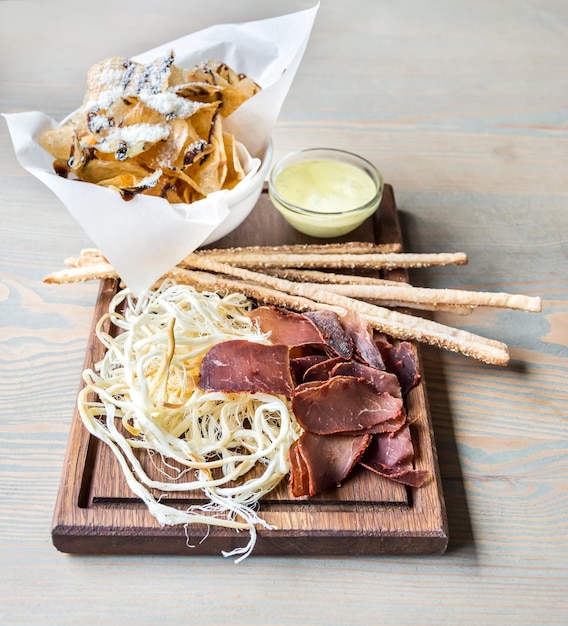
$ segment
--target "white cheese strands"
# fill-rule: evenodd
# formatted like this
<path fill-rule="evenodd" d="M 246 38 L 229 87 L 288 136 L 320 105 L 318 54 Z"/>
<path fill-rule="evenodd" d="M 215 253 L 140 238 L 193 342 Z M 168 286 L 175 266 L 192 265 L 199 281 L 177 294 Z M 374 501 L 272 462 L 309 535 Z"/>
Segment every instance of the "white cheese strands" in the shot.
<path fill-rule="evenodd" d="M 144 501 L 152 515 L 163 525 L 208 524 L 249 531 L 250 539 L 246 546 L 223 554 L 245 558 L 252 551 L 256 538 L 255 524 L 269 527 L 256 511 L 259 499 L 275 487 L 288 473 L 288 450 L 299 433 L 285 397 L 266 394 L 239 394 L 201 391 L 195 387 L 201 360 L 211 346 L 224 340 L 241 339 L 264 343 L 268 341 L 246 315 L 252 305 L 244 296 L 235 294 L 224 297 L 196 291 L 193 287 L 165 283 L 158 291 L 145 293 L 137 302 L 128 290 L 120 291 L 111 303 L 109 313 L 99 321 L 96 333 L 108 350 L 102 361 L 82 375 L 86 383 L 78 398 L 79 413 L 87 429 L 108 445 L 118 460 L 131 490 Z M 185 510 L 163 503 L 168 493 L 203 492 L 209 501 L 206 505 L 193 505 Z M 143 456 L 161 455 L 163 463 L 159 471 L 156 465 L 140 462 L 140 450 Z M 102 331 L 108 317 L 122 331 L 115 337 Z"/>

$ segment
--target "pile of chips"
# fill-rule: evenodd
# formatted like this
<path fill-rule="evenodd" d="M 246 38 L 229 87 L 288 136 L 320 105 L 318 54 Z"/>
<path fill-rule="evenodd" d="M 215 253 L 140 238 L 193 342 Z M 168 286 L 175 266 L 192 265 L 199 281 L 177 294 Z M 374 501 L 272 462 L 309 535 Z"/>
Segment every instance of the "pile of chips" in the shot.
<path fill-rule="evenodd" d="M 58 174 L 118 190 L 125 200 L 139 193 L 161 197 L 172 203 L 190 203 L 203 198 L 214 191 L 233 188 L 245 175 L 234 136 L 223 130 L 223 120 L 261 89 L 251 78 L 237 73 L 220 61 L 205 61 L 188 70 L 177 67 L 172 54 L 146 65 L 125 58 L 113 57 L 92 66 L 87 75 L 87 91 L 82 105 L 61 127 L 46 131 L 39 138 L 40 145 L 54 157 L 54 169 Z"/>

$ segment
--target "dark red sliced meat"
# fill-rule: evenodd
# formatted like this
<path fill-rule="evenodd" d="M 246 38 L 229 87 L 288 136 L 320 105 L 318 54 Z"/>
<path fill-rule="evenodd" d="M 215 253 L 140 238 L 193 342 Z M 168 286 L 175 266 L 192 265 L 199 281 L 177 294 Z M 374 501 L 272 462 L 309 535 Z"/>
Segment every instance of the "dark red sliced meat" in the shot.
<path fill-rule="evenodd" d="M 320 310 L 306 312 L 305 316 L 312 320 L 320 331 L 326 342 L 333 350 L 336 354 L 348 360 L 352 357 L 354 348 L 353 342 L 351 337 L 342 324 L 339 317 L 335 312 L 327 310 Z"/>
<path fill-rule="evenodd" d="M 267 345 L 241 340 L 230 340 L 215 345 L 205 354 L 200 367 L 199 388 L 206 391 L 265 393 L 279 394 L 291 396 L 293 392 L 294 386 L 290 371 L 290 364 L 288 347 L 284 345 Z"/>
<path fill-rule="evenodd" d="M 254 309 L 249 313 L 249 317 L 258 324 L 258 326 L 262 333 L 270 333 L 270 341 L 275 344 L 282 344 L 288 346 L 298 346 L 306 344 L 325 344 L 325 340 L 318 328 L 310 319 L 301 314 L 271 306 L 265 306 Z"/>
<path fill-rule="evenodd" d="M 290 485 L 292 493 L 295 497 L 299 497 L 309 495 L 309 477 L 308 468 L 304 460 L 296 440 L 291 446 L 289 452 L 290 476 Z"/>
<path fill-rule="evenodd" d="M 367 323 L 357 314 L 353 312 L 350 312 L 341 318 L 342 325 L 350 336 L 355 347 L 355 355 L 366 364 L 384 370 L 385 366 L 380 350 L 375 342 L 371 331 Z"/>
<path fill-rule="evenodd" d="M 385 339 L 377 340 L 377 346 L 381 353 L 386 367 L 388 371 L 395 373 L 399 380 L 404 395 L 411 389 L 419 383 L 421 377 L 418 370 L 417 355 L 414 347 L 411 343 L 402 341 L 396 347 Z"/>
<path fill-rule="evenodd" d="M 306 371 L 311 367 L 317 364 L 328 360 L 328 357 L 324 355 L 308 355 L 289 359 L 293 377 L 297 384 L 304 382 L 304 376 Z"/>
<path fill-rule="evenodd" d="M 314 496 L 331 487 L 337 487 L 344 481 L 363 454 L 372 437 L 367 434 L 354 436 L 332 435 L 322 436 L 305 431 L 291 447 L 290 455 L 292 491 L 295 496 L 304 495 Z"/>
<path fill-rule="evenodd" d="M 427 470 L 415 469 L 413 465 L 414 457 L 414 449 L 409 426 L 405 425 L 394 433 L 386 433 L 374 435 L 360 462 L 362 466 L 376 473 L 398 482 L 414 487 L 421 487 L 431 475 Z"/>
<path fill-rule="evenodd" d="M 325 435 L 343 433 L 355 434 L 360 433 L 389 432 L 397 430 L 405 421 L 402 399 L 394 397 L 387 393 L 378 393 L 374 386 L 365 379 L 348 376 L 336 376 L 324 382 L 308 382 L 296 387 L 292 401 L 292 408 L 298 422 L 302 428 L 316 434 Z"/>
<path fill-rule="evenodd" d="M 308 356 L 322 356 L 326 358 L 330 358 L 328 353 L 327 348 L 324 344 L 302 344 L 304 345 L 293 346 L 289 346 L 290 354 L 290 359 L 300 358 Z"/>
<path fill-rule="evenodd" d="M 329 379 L 334 368 L 339 364 L 344 362 L 343 358 L 338 356 L 338 357 L 326 359 L 315 364 L 305 371 L 303 382 L 320 381 L 324 381 Z"/>
<path fill-rule="evenodd" d="M 395 397 L 402 397 L 401 387 L 398 379 L 395 374 L 353 361 L 337 363 L 331 372 L 331 376 L 352 376 L 365 379 L 372 383 L 378 392 L 386 392 Z"/>

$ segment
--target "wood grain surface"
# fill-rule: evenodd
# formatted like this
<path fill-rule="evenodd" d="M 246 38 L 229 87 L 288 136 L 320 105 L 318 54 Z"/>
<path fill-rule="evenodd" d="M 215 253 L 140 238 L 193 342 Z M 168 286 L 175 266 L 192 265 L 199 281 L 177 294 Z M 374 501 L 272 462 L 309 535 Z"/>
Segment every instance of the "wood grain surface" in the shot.
<path fill-rule="evenodd" d="M 259 529 L 253 555 L 300 555 L 443 554 L 448 544 L 447 519 L 423 372 L 423 380 L 406 396 L 406 407 L 415 449 L 415 468 L 430 472 L 430 480 L 420 489 L 411 489 L 365 470 L 354 471 L 339 488 L 328 490 L 312 498 L 294 498 L 287 479 L 260 502 L 260 514 L 275 530 Z M 182 556 L 217 555 L 247 544 L 247 534 L 224 528 L 203 525 L 162 527 L 128 488 L 120 467 L 111 450 L 88 433 L 75 409 L 54 516 L 52 534 L 54 544 L 60 551 L 78 554 L 174 554 Z M 309 243 L 314 240 L 295 232 L 274 208 L 265 189 L 251 215 L 234 233 L 215 243 L 215 247 L 254 245 L 258 231 L 272 233 L 270 244 Z M 353 240 L 377 243 L 402 243 L 400 228 L 392 186 L 386 184 L 381 203 L 375 214 L 360 226 Z M 110 301 L 118 289 L 118 280 L 110 279 L 101 283 L 93 314 L 92 328 L 83 367 L 91 369 L 104 356 L 104 348 L 95 335 L 95 327 L 108 310 Z M 149 476 L 158 479 L 158 472 L 168 469 L 157 459 L 150 460 L 141 456 L 140 462 Z M 185 507 L 208 502 L 198 494 L 178 493 L 175 506 Z M 113 334 L 113 329 L 107 324 L 104 332 Z M 187 546 L 189 534 L 192 547 Z"/>
<path fill-rule="evenodd" d="M 563 625 L 568 622 L 568 186 L 568 5 L 562 0 L 482 0 L 472 3 L 444 0 L 391 2 L 323 0 L 306 54 L 273 132 L 275 159 L 299 147 L 323 145 L 351 149 L 375 163 L 395 189 L 406 249 L 417 252 L 464 251 L 470 257 L 468 266 L 413 271 L 413 282 L 427 286 L 518 292 L 543 297 L 542 314 L 481 310 L 468 317 L 437 313 L 434 318 L 508 343 L 513 358 L 507 368 L 496 368 L 432 348 L 421 349 L 448 518 L 450 544 L 443 556 L 398 556 L 254 557 L 238 565 L 218 557 L 63 555 L 53 547 L 51 524 L 98 285 L 47 286 L 41 279 L 91 242 L 53 194 L 18 166 L 4 121 L 0 121 L 0 546 L 0 622 L 8 624 L 154 624 L 160 621 L 207 624 L 365 624 Z M 311 1 L 137 0 L 82 2 L 3 0 L 0 4 L 0 112 L 42 110 L 60 120 L 82 100 L 86 69 L 109 55 L 131 55 L 214 23 L 269 17 L 312 5 Z"/>

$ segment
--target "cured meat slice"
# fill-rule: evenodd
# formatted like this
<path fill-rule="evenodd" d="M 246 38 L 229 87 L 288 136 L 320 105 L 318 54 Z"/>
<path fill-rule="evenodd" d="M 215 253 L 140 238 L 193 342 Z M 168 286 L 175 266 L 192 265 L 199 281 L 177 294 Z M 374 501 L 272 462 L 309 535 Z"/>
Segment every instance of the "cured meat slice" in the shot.
<path fill-rule="evenodd" d="M 304 345 L 293 346 L 289 346 L 290 354 L 291 359 L 301 358 L 309 356 L 322 356 L 325 358 L 330 358 L 326 350 L 326 346 L 323 344 L 302 344 Z"/>
<path fill-rule="evenodd" d="M 249 313 L 249 317 L 258 324 L 259 329 L 264 333 L 270 333 L 270 341 L 274 344 L 282 344 L 288 346 L 297 346 L 307 344 L 325 344 L 325 339 L 313 321 L 301 314 L 271 306 L 265 306 L 254 309 Z"/>
<path fill-rule="evenodd" d="M 203 390 L 209 391 L 262 393 L 283 394 L 291 397 L 294 387 L 290 371 L 290 364 L 288 347 L 284 345 L 268 345 L 242 340 L 231 340 L 216 344 L 205 355 L 201 363 L 198 387 Z"/>
<path fill-rule="evenodd" d="M 303 382 L 319 381 L 324 381 L 329 379 L 335 367 L 339 364 L 344 362 L 342 357 L 335 357 L 326 359 L 312 366 L 305 371 Z"/>
<path fill-rule="evenodd" d="M 338 487 L 350 473 L 371 441 L 371 435 L 366 434 L 354 436 L 334 435 L 322 436 L 305 431 L 292 446 L 290 451 L 291 481 L 292 492 L 296 497 L 305 495 L 314 496 L 331 487 Z"/>
<path fill-rule="evenodd" d="M 413 465 L 414 450 L 409 426 L 407 424 L 393 433 L 386 433 L 374 435 L 360 462 L 362 466 L 376 473 L 398 482 L 414 487 L 421 487 L 431 475 L 427 470 L 414 469 Z"/>
<path fill-rule="evenodd" d="M 358 362 L 351 361 L 338 363 L 331 371 L 331 376 L 351 376 L 363 378 L 371 382 L 378 392 L 386 392 L 395 397 L 402 397 L 401 387 L 398 379 L 395 374 L 372 367 Z"/>
<path fill-rule="evenodd" d="M 396 347 L 384 338 L 377 342 L 377 346 L 381 353 L 387 369 L 392 372 L 394 372 L 399 380 L 404 396 L 412 388 L 417 385 L 421 377 L 418 368 L 416 351 L 411 343 L 402 341 Z"/>
<path fill-rule="evenodd" d="M 304 382 L 304 375 L 308 369 L 317 364 L 328 360 L 328 357 L 324 355 L 308 355 L 289 359 L 293 377 L 297 384 Z"/>
<path fill-rule="evenodd" d="M 360 316 L 353 312 L 350 312 L 341 318 L 342 324 L 351 337 L 355 347 L 355 353 L 363 362 L 371 366 L 384 370 L 385 366 L 381 353 L 366 322 Z"/>
<path fill-rule="evenodd" d="M 396 398 L 385 392 L 379 393 L 371 383 L 364 379 L 347 376 L 336 376 L 324 382 L 310 382 L 297 386 L 292 401 L 292 408 L 298 422 L 303 429 L 316 434 L 325 435 L 341 433 L 357 434 L 395 431 L 403 425 L 405 418 L 402 399 Z"/>
<path fill-rule="evenodd" d="M 334 351 L 338 355 L 347 360 L 352 358 L 354 347 L 352 338 L 343 326 L 338 315 L 334 311 L 324 310 L 306 312 L 304 315 L 313 321 L 320 331 L 326 342 Z"/>
<path fill-rule="evenodd" d="M 292 493 L 295 497 L 299 497 L 309 495 L 310 491 L 309 486 L 309 477 L 308 468 L 301 453 L 301 452 L 296 440 L 291 446 L 289 450 L 290 478 L 290 486 Z"/>

